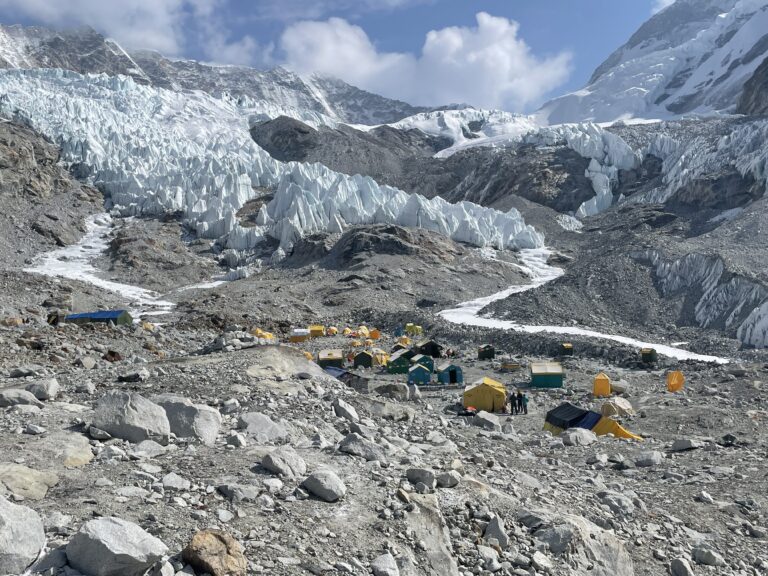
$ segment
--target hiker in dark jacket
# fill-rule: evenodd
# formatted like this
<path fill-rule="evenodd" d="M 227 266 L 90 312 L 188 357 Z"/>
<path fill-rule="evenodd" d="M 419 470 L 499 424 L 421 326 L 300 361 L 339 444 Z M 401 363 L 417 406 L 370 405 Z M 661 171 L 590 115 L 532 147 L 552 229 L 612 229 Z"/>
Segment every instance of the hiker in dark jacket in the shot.
<path fill-rule="evenodd" d="M 523 395 L 522 391 L 518 390 L 516 400 L 516 407 L 518 415 L 523 413 Z"/>

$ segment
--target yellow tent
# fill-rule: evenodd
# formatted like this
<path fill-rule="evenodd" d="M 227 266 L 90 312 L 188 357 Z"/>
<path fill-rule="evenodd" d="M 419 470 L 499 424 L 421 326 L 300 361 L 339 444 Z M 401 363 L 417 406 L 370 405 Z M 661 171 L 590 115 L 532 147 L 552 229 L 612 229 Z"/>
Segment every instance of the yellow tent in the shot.
<path fill-rule="evenodd" d="M 411 323 L 407 323 L 405 327 L 405 331 L 407 335 L 413 336 L 417 336 L 423 334 L 423 330 L 422 326 Z"/>
<path fill-rule="evenodd" d="M 308 329 L 311 338 L 313 338 L 325 336 L 325 327 L 322 325 L 310 325 Z"/>
<path fill-rule="evenodd" d="M 667 374 L 667 388 L 668 392 L 677 392 L 683 389 L 685 381 L 685 377 L 681 371 L 672 371 Z"/>
<path fill-rule="evenodd" d="M 464 407 L 472 407 L 489 412 L 499 412 L 504 409 L 506 402 L 506 390 L 503 384 L 490 378 L 485 377 L 477 381 L 472 385 L 466 388 L 463 395 L 463 401 Z"/>
<path fill-rule="evenodd" d="M 401 345 L 406 347 L 411 346 L 412 342 L 410 338 L 406 336 L 401 336 L 403 337 L 398 338 L 397 343 Z"/>
<path fill-rule="evenodd" d="M 271 333 L 263 330 L 257 327 L 251 330 L 250 333 L 253 336 L 260 339 L 271 340 L 275 340 L 275 336 Z"/>
<path fill-rule="evenodd" d="M 338 328 L 334 326 L 331 326 L 327 329 L 326 334 L 329 336 L 334 336 L 338 334 Z"/>
<path fill-rule="evenodd" d="M 362 342 L 358 340 L 352 340 L 349 344 L 353 347 L 360 347 L 362 346 Z"/>
<path fill-rule="evenodd" d="M 611 385 L 609 377 L 604 373 L 600 372 L 594 379 L 593 386 L 593 396 L 598 397 L 607 397 L 611 395 Z"/>
<path fill-rule="evenodd" d="M 293 329 L 289 337 L 289 342 L 294 343 L 299 343 L 307 341 L 310 337 L 308 329 Z"/>
<path fill-rule="evenodd" d="M 343 336 L 349 336 L 352 334 L 352 330 L 348 327 L 345 327 L 342 332 Z"/>
<path fill-rule="evenodd" d="M 592 429 L 592 432 L 599 436 L 604 435 L 611 434 L 615 437 L 642 441 L 642 438 L 630 432 L 625 429 L 615 421 L 607 417 L 602 417 Z"/>
<path fill-rule="evenodd" d="M 374 342 L 372 339 L 369 338 L 364 341 L 364 345 L 368 347 L 370 347 L 372 346 Z"/>
<path fill-rule="evenodd" d="M 359 337 L 364 338 L 368 338 L 369 336 L 369 330 L 366 326 L 362 325 L 358 327 L 357 332 Z"/>
<path fill-rule="evenodd" d="M 373 340 L 377 340 L 381 338 L 381 331 L 375 328 L 369 331 L 369 337 Z"/>
<path fill-rule="evenodd" d="M 314 361 L 314 357 L 313 357 L 312 353 L 311 353 L 307 351 L 303 351 L 304 356 L 310 361 Z"/>
<path fill-rule="evenodd" d="M 379 366 L 387 366 L 389 359 L 389 355 L 383 350 L 378 348 L 374 348 L 371 352 L 372 352 L 374 359 L 374 365 Z"/>

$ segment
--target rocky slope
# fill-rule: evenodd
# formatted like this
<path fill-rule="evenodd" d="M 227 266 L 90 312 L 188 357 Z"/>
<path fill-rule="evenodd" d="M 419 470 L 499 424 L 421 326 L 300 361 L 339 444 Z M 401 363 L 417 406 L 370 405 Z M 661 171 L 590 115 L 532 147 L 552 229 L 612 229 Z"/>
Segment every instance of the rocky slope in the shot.
<path fill-rule="evenodd" d="M 754 115 L 764 115 L 768 114 L 768 82 L 768 59 L 767 57 L 756 70 L 754 74 L 746 83 L 738 107 L 736 111 L 741 114 Z"/>

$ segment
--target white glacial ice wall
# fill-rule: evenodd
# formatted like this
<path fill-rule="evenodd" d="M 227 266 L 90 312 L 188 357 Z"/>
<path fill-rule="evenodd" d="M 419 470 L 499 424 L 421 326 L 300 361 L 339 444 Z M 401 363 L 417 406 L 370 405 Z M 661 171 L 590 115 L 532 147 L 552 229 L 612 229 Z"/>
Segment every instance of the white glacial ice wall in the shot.
<path fill-rule="evenodd" d="M 729 273 L 720 258 L 698 254 L 689 254 L 677 260 L 667 260 L 657 251 L 649 250 L 634 252 L 631 256 L 640 262 L 648 264 L 654 269 L 657 284 L 663 296 L 693 295 L 697 298 L 694 309 L 695 322 L 701 327 L 734 331 L 738 340 L 745 344 L 756 347 L 768 347 L 768 291 L 761 285 L 746 278 Z"/>
<path fill-rule="evenodd" d="M 543 236 L 526 224 L 517 209 L 504 213 L 466 202 L 450 204 L 439 198 L 430 200 L 375 183 L 371 178 L 339 174 L 322 166 L 277 162 L 251 140 L 248 130 L 248 109 L 232 98 L 216 98 L 201 92 L 181 93 L 139 85 L 126 77 L 86 76 L 59 70 L 0 70 L 0 115 L 26 122 L 61 146 L 63 162 L 84 164 L 90 171 L 93 182 L 109 196 L 109 207 L 122 216 L 149 216 L 180 210 L 186 223 L 202 237 L 222 239 L 228 249 L 249 250 L 268 236 L 281 240 L 277 256 L 284 254 L 301 235 L 324 230 L 338 232 L 351 225 L 384 222 L 435 230 L 455 240 L 481 246 L 518 249 L 543 247 Z M 242 228 L 235 214 L 249 200 L 257 196 L 255 186 L 276 190 L 274 198 L 259 214 L 256 227 Z"/>

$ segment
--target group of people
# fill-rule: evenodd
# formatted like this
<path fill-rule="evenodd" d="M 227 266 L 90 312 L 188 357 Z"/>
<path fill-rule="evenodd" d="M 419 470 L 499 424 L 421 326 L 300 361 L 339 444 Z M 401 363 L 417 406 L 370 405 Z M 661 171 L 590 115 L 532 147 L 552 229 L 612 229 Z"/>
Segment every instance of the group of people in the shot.
<path fill-rule="evenodd" d="M 510 393 L 508 400 L 510 414 L 528 414 L 528 396 L 519 389 L 516 393 L 514 392 Z"/>

